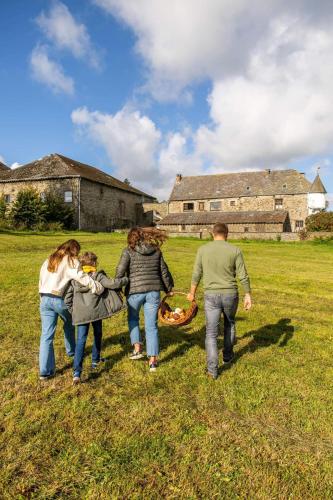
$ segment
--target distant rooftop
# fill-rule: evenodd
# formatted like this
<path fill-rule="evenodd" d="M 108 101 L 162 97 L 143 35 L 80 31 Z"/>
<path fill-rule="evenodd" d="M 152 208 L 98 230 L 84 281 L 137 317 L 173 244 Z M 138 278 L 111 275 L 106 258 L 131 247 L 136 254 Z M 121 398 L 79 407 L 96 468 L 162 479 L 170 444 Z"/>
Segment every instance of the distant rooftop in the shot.
<path fill-rule="evenodd" d="M 309 192 L 311 184 L 305 177 L 305 176 L 296 170 L 291 169 L 287 170 L 266 170 L 251 172 L 231 173 L 212 175 L 188 176 L 183 177 L 178 174 L 170 197 L 170 201 L 176 201 L 200 199 L 229 198 L 245 196 L 259 196 L 281 194 L 303 194 Z"/>
<path fill-rule="evenodd" d="M 96 168 L 86 164 L 81 163 L 77 161 L 59 154 L 51 154 L 40 159 L 24 165 L 16 169 L 0 170 L 0 183 L 5 182 L 11 182 L 29 180 L 36 180 L 72 177 L 78 177 L 109 186 L 125 191 L 149 197 L 153 199 L 154 197 L 145 193 L 138 189 L 113 177 L 106 173 Z"/>
<path fill-rule="evenodd" d="M 6 171 L 10 170 L 10 168 L 2 162 L 0 160 L 0 171 Z"/>

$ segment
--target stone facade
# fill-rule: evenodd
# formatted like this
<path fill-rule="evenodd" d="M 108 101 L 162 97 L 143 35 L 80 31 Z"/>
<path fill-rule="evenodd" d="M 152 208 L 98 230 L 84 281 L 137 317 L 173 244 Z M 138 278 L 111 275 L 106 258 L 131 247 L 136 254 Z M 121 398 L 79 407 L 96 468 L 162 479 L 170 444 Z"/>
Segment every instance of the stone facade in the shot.
<path fill-rule="evenodd" d="M 282 200 L 282 204 L 279 209 L 285 210 L 289 212 L 291 231 L 296 231 L 299 229 L 296 225 L 296 221 L 302 221 L 302 224 L 305 225 L 305 220 L 308 214 L 307 194 L 288 195 L 279 194 L 272 196 L 251 196 L 235 198 L 218 198 L 206 200 L 205 199 L 197 200 L 175 201 L 170 201 L 168 207 L 168 213 L 173 213 L 186 212 L 183 207 L 192 202 L 194 206 L 194 211 L 210 212 L 211 203 L 220 202 L 221 206 L 219 211 L 223 212 L 258 211 L 272 211 L 276 210 L 276 200 Z M 265 230 L 269 233 L 269 228 Z"/>
<path fill-rule="evenodd" d="M 72 192 L 72 200 L 71 204 L 74 209 L 74 223 L 77 228 L 79 225 L 79 179 L 75 178 L 69 178 L 67 179 L 60 179 L 38 180 L 28 181 L 6 182 L 0 182 L 0 196 L 9 196 L 8 207 L 9 207 L 14 203 L 19 192 L 26 189 L 34 189 L 41 194 L 49 191 L 60 196 L 61 198 L 65 200 L 65 192 Z"/>
<path fill-rule="evenodd" d="M 81 211 L 80 216 L 82 229 L 102 231 L 107 230 L 126 228 L 143 223 L 142 204 L 148 199 L 141 195 L 124 191 L 106 186 L 83 179 L 81 179 Z"/>

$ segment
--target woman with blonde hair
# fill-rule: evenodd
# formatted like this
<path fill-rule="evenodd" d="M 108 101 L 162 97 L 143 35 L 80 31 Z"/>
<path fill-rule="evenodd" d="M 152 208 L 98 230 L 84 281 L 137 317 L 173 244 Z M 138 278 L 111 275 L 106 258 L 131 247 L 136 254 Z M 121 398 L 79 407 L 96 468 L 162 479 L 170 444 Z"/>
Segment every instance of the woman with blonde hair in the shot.
<path fill-rule="evenodd" d="M 58 247 L 43 264 L 40 271 L 39 289 L 40 297 L 40 311 L 42 327 L 40 342 L 40 352 L 39 356 L 40 372 L 40 379 L 45 380 L 51 377 L 55 374 L 55 359 L 53 341 L 59 316 L 62 319 L 64 332 L 66 352 L 70 357 L 74 356 L 75 348 L 75 330 L 72 324 L 72 318 L 64 302 L 63 297 L 66 290 L 72 280 L 78 281 L 81 285 L 87 286 L 91 289 L 93 293 L 99 294 L 103 292 L 103 288 L 99 283 L 94 281 L 91 277 L 79 270 L 79 262 L 78 257 L 80 250 L 80 245 L 75 239 L 70 239 Z"/>
<path fill-rule="evenodd" d="M 116 272 L 116 278 L 129 277 L 129 283 L 125 290 L 128 307 L 128 323 L 133 351 L 129 358 L 136 360 L 143 357 L 141 332 L 139 326 L 139 316 L 142 306 L 144 310 L 144 315 L 146 339 L 146 352 L 149 359 L 149 365 L 150 371 L 155 371 L 157 367 L 157 359 L 159 352 L 159 343 L 157 322 L 160 299 L 160 291 L 171 292 L 174 285 L 172 276 L 164 260 L 160 247 L 167 238 L 166 232 L 153 228 L 136 228 L 131 229 L 128 234 L 128 245 L 122 253 Z"/>

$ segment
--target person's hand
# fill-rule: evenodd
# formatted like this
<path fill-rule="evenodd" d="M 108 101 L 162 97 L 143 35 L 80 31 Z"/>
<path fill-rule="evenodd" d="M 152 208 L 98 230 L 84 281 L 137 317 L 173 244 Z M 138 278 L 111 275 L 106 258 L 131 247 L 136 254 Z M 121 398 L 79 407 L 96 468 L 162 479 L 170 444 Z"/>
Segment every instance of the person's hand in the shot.
<path fill-rule="evenodd" d="M 188 293 L 187 298 L 188 301 L 193 302 L 195 299 L 194 293 L 193 295 L 190 291 L 190 293 Z"/>
<path fill-rule="evenodd" d="M 252 301 L 250 293 L 246 293 L 244 299 L 244 309 L 248 311 L 249 310 L 251 309 L 252 305 Z"/>

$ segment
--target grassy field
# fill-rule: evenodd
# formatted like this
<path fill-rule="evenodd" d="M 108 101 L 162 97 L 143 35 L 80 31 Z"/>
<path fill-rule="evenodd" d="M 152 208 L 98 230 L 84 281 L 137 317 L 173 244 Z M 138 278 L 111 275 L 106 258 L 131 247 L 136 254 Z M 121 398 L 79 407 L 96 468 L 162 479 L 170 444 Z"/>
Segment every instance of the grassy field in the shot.
<path fill-rule="evenodd" d="M 201 289 L 198 297 L 200 311 L 193 324 L 178 330 L 160 329 L 161 347 L 161 363 L 157 373 L 149 374 L 146 361 L 131 362 L 127 356 L 130 349 L 125 313 L 104 322 L 104 353 L 108 362 L 98 373 L 92 375 L 89 370 L 90 359 L 86 358 L 82 385 L 72 387 L 71 361 L 65 355 L 60 325 L 55 339 L 57 374 L 51 381 L 41 383 L 38 378 L 38 347 L 40 334 L 38 276 L 41 263 L 54 247 L 69 235 L 30 235 L 0 234 L 0 467 L 0 498 L 67 498 L 71 499 L 138 498 L 202 499 L 221 498 L 268 499 L 333 498 L 333 391 L 333 349 L 332 316 L 333 282 L 333 245 L 310 243 L 241 242 L 253 286 L 254 308 L 248 313 L 238 310 L 238 343 L 236 347 L 236 362 L 214 382 L 205 376 L 204 325 Z M 187 291 L 194 257 L 201 241 L 173 239 L 166 244 L 164 251 L 179 290 Z M 83 250 L 93 250 L 98 254 L 102 268 L 112 274 L 125 241 L 122 235 L 78 234 Z M 91 351 L 91 336 L 88 345 L 89 356 Z"/>

